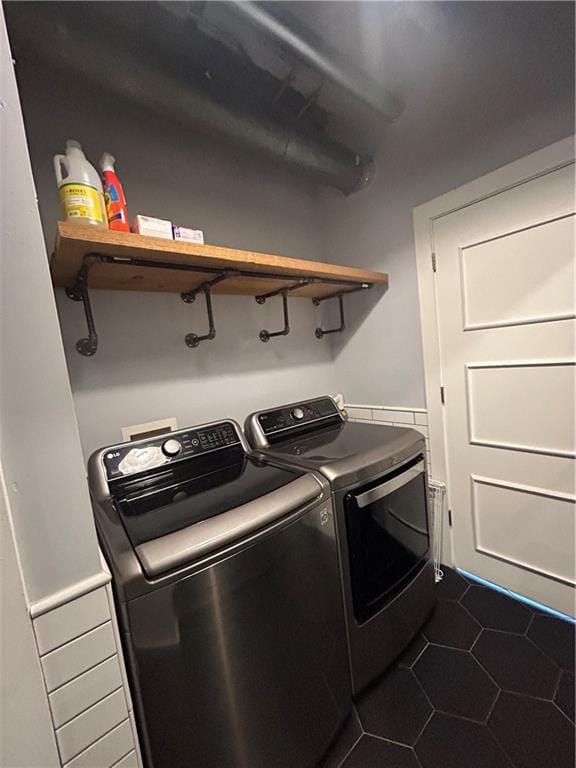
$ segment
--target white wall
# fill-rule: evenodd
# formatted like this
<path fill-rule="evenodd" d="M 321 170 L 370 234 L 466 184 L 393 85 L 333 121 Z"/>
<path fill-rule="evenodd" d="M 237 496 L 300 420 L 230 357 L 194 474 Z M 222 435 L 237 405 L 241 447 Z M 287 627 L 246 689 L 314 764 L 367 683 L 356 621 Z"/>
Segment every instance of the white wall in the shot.
<path fill-rule="evenodd" d="M 3 19 L 0 15 L 1 85 L 1 154 L 0 303 L 0 463 L 5 479 L 9 504 L 28 600 L 32 603 L 92 576 L 101 570 L 77 427 L 50 278 L 13 68 Z"/>
<path fill-rule="evenodd" d="M 573 132 L 573 101 L 565 100 L 549 105 L 542 113 L 534 112 L 528 119 L 509 123 L 503 114 L 499 129 L 487 133 L 473 128 L 456 141 L 444 142 L 440 132 L 428 132 L 423 124 L 420 134 L 407 133 L 401 121 L 387 130 L 382 150 L 377 160 L 377 177 L 370 187 L 356 195 L 344 199 L 327 190 L 324 195 L 324 250 L 335 261 L 345 262 L 352 257 L 356 265 L 389 272 L 391 285 L 383 300 L 377 302 L 349 300 L 349 331 L 332 339 L 335 356 L 335 377 L 348 402 L 425 408 L 424 381 L 412 216 L 413 207 L 566 136 Z"/>
<path fill-rule="evenodd" d="M 15 545 L 6 508 L 3 479 L 0 474 L 0 561 L 1 569 L 0 582 L 2 614 L 2 642 L 0 646 L 0 764 L 5 768 L 51 768 L 59 765 L 58 755 L 55 742 L 47 697 L 18 565 Z"/>
<path fill-rule="evenodd" d="M 82 358 L 74 349 L 75 340 L 86 334 L 82 308 L 58 291 L 58 308 L 85 456 L 98 447 L 121 439 L 120 426 L 176 415 L 181 426 L 229 416 L 242 420 L 253 409 L 337 389 L 328 340 L 316 340 L 313 333 L 321 313 L 307 300 L 290 300 L 292 334 L 263 344 L 258 338 L 258 330 L 282 328 L 281 299 L 271 300 L 262 308 L 250 297 L 214 297 L 217 339 L 190 351 L 183 340 L 187 332 L 205 333 L 206 320 L 202 296 L 191 307 L 174 295 L 92 292 L 101 348 L 93 359 Z M 169 218 L 178 223 L 204 229 L 207 242 L 314 259 L 322 258 L 316 188 L 296 173 L 191 132 L 189 127 L 176 124 L 101 94 L 79 89 L 73 81 L 46 79 L 23 64 L 17 66 L 33 166 L 47 243 L 52 245 L 56 220 L 61 216 L 52 165 L 52 154 L 62 151 L 67 137 L 79 139 L 93 163 L 105 149 L 117 156 L 117 169 L 125 187 L 130 215 L 141 213 Z"/>

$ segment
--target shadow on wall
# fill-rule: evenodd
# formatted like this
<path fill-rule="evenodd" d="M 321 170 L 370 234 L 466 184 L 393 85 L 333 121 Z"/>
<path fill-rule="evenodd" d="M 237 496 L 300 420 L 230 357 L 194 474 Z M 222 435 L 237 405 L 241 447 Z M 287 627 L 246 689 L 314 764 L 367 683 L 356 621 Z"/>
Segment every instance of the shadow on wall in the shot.
<path fill-rule="evenodd" d="M 111 386 L 151 383 L 158 380 L 181 378 L 189 380 L 236 375 L 248 371 L 264 374 L 271 369 L 289 368 L 331 360 L 332 356 L 329 339 L 318 340 L 314 334 L 315 328 L 328 322 L 321 308 L 315 308 L 309 299 L 295 298 L 289 300 L 291 334 L 262 343 L 258 336 L 260 329 L 274 331 L 282 329 L 283 320 L 281 299 L 272 299 L 259 306 L 253 297 L 216 295 L 212 300 L 217 337 L 191 350 L 185 343 L 186 333 L 205 334 L 208 328 L 204 298 L 200 295 L 192 305 L 184 303 L 178 294 L 137 293 L 117 291 L 91 291 L 91 298 L 99 340 L 99 350 L 93 358 L 82 357 L 75 349 L 76 341 L 87 334 L 82 304 L 71 301 L 60 288 L 57 292 L 57 303 L 69 369 L 74 390 L 90 388 L 104 382 Z"/>
<path fill-rule="evenodd" d="M 354 342 L 356 336 L 363 325 L 374 312 L 380 301 L 386 301 L 386 295 L 389 290 L 388 286 L 375 285 L 370 289 L 343 297 L 345 330 L 341 333 L 329 334 L 330 344 L 333 356 L 337 357 L 340 351 L 349 344 Z M 339 303 L 335 298 L 322 304 L 323 313 L 316 318 L 321 321 L 323 329 L 337 328 L 340 324 L 340 318 Z"/>

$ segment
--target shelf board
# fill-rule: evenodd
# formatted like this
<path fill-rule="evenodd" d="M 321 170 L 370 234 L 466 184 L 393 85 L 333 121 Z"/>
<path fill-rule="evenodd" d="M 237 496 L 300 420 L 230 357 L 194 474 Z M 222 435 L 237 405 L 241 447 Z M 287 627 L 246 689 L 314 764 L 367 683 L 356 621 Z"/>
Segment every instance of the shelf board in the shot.
<path fill-rule="evenodd" d="M 52 280 L 57 287 L 72 287 L 86 255 L 96 253 L 113 257 L 130 257 L 145 261 L 164 261 L 198 268 L 198 272 L 180 271 L 163 268 L 152 269 L 138 266 L 97 263 L 90 269 L 89 286 L 94 289 L 185 293 L 194 289 L 212 276 L 201 269 L 234 269 L 246 272 L 272 273 L 270 277 L 250 276 L 230 277 L 212 288 L 214 293 L 252 295 L 267 293 L 292 284 L 296 278 L 315 278 L 315 283 L 291 291 L 290 296 L 320 297 L 364 283 L 387 286 L 388 274 L 349 267 L 211 245 L 203 245 L 120 232 L 66 222 L 59 222 L 55 246 L 51 261 Z"/>

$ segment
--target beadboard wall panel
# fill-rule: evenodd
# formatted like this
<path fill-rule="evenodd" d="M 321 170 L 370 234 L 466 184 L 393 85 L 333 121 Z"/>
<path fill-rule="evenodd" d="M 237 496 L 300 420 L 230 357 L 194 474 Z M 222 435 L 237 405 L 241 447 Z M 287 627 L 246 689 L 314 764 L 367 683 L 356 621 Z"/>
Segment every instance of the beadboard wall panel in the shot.
<path fill-rule="evenodd" d="M 79 596 L 33 619 L 34 632 L 50 706 L 53 727 L 58 747 L 61 766 L 67 768 L 141 768 L 141 760 L 136 731 L 132 704 L 123 659 L 111 588 L 108 583 L 88 593 Z"/>

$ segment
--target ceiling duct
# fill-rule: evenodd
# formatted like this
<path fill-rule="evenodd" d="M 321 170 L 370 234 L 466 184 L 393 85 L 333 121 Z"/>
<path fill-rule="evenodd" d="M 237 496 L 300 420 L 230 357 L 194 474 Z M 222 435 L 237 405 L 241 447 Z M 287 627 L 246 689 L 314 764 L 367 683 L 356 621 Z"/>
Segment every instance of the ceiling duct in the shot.
<path fill-rule="evenodd" d="M 243 144 L 298 167 L 322 182 L 349 194 L 363 188 L 373 176 L 373 161 L 323 135 L 307 130 L 296 121 L 276 121 L 260 111 L 253 113 L 240 107 L 241 99 L 226 99 L 226 87 L 221 94 L 189 78 L 181 77 L 172 69 L 159 65 L 159 61 L 119 45 L 87 23 L 83 28 L 68 25 L 66 11 L 56 16 L 43 10 L 52 3 L 14 4 L 10 28 L 14 36 L 16 55 L 24 54 L 36 63 L 42 63 L 86 79 L 125 99 L 176 120 L 202 128 L 228 140 Z M 33 5 L 33 13 L 25 13 Z"/>
<path fill-rule="evenodd" d="M 229 2 L 227 6 L 240 16 L 248 20 L 286 49 L 297 59 L 307 64 L 314 70 L 321 73 L 335 84 L 379 113 L 389 122 L 394 122 L 400 115 L 403 110 L 403 103 L 394 95 L 384 90 L 373 80 L 364 73 L 354 69 L 349 62 L 342 63 L 336 51 L 331 50 L 319 39 L 313 39 L 303 30 L 296 31 L 296 24 L 293 19 L 285 19 L 275 7 L 276 3 L 257 3 L 250 0 L 243 0 L 239 2 Z M 269 13 L 266 6 L 270 7 Z"/>

